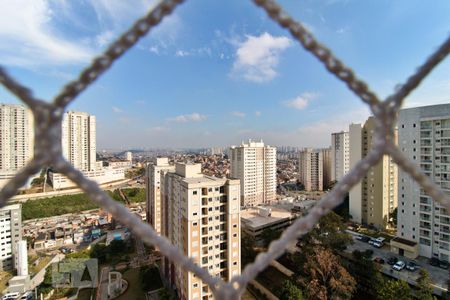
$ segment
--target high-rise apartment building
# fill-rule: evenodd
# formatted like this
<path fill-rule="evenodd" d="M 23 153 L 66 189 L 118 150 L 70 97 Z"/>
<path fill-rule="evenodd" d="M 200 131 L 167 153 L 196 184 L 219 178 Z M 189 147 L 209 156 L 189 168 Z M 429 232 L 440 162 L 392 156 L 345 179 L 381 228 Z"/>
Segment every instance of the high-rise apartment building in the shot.
<path fill-rule="evenodd" d="M 324 189 L 328 189 L 330 185 L 331 181 L 331 160 L 332 162 L 331 155 L 331 148 L 324 148 L 319 150 L 322 152 L 322 158 L 323 162 L 322 165 L 323 169 L 322 173 L 323 183 L 323 187 Z"/>
<path fill-rule="evenodd" d="M 22 105 L 6 104 L 0 104 L 0 187 L 2 187 L 7 181 L 13 177 L 18 170 L 22 168 L 33 158 L 34 152 L 34 139 L 33 116 L 31 111 Z"/>
<path fill-rule="evenodd" d="M 12 205 L 7 205 L 0 209 L 0 241 L 2 245 L 0 248 L 0 270 L 9 270 L 17 268 L 17 263 L 15 258 L 17 250 L 17 243 L 22 240 L 22 227 L 21 204 L 14 204 Z"/>
<path fill-rule="evenodd" d="M 299 181 L 303 184 L 306 191 L 323 191 L 323 153 L 320 149 L 316 149 L 306 148 L 299 152 Z"/>
<path fill-rule="evenodd" d="M 177 164 L 174 170 L 161 170 L 160 184 L 162 201 L 162 234 L 175 246 L 179 248 L 185 255 L 190 257 L 201 267 L 206 269 L 214 276 L 218 276 L 227 281 L 236 275 L 240 275 L 241 265 L 240 241 L 241 237 L 240 224 L 240 181 L 236 179 L 216 178 L 201 174 L 201 164 Z M 208 286 L 197 277 L 182 267 L 165 258 L 162 267 L 163 273 L 177 293 L 180 299 L 213 299 L 212 293 Z"/>
<path fill-rule="evenodd" d="M 368 174 L 357 184 L 351 189 L 349 197 L 349 212 L 354 222 L 371 225 L 381 228 L 385 228 L 392 217 L 392 213 L 397 206 L 397 166 L 389 156 L 384 155 L 381 161 L 369 170 Z M 350 159 L 350 169 L 354 167 L 358 162 L 368 154 L 372 147 L 374 140 L 375 121 L 374 117 L 369 117 L 362 128 L 360 124 L 351 124 L 349 129 Z"/>
<path fill-rule="evenodd" d="M 96 117 L 84 112 L 77 112 L 69 111 L 64 114 L 62 125 L 62 148 L 64 157 L 76 168 L 82 171 L 90 171 L 95 170 L 97 166 L 96 161 Z"/>
<path fill-rule="evenodd" d="M 168 158 L 157 158 L 146 167 L 146 204 L 147 222 L 150 223 L 158 234 L 161 234 L 162 205 L 161 192 L 161 177 L 163 173 L 162 171 L 175 171 L 175 166 L 169 164 Z"/>
<path fill-rule="evenodd" d="M 350 165 L 349 148 L 350 150 L 349 141 L 349 132 L 342 131 L 340 132 L 331 134 L 331 172 L 330 181 L 337 181 L 341 180 L 344 175 L 348 173 Z"/>
<path fill-rule="evenodd" d="M 249 140 L 247 144 L 243 142 L 240 146 L 232 146 L 230 150 L 231 158 L 231 177 L 240 179 L 241 183 L 241 206 L 255 206 L 263 204 L 268 204 L 276 200 L 276 148 L 264 144 L 262 141 L 256 142 Z"/>
<path fill-rule="evenodd" d="M 104 184 L 125 179 L 125 170 L 126 166 L 116 166 L 112 165 L 104 167 L 102 161 L 96 161 L 96 117 L 84 112 L 75 112 L 71 111 L 64 114 L 62 122 L 62 151 L 65 158 L 76 168 L 82 172 L 85 177 L 95 181 L 99 184 Z M 74 187 L 76 184 L 55 169 L 49 172 L 48 177 L 54 189 L 60 189 Z"/>
<path fill-rule="evenodd" d="M 442 188 L 445 193 L 450 194 L 450 104 L 445 104 L 413 108 L 400 110 L 398 122 L 398 137 L 400 150 L 436 183 Z M 429 258 L 433 257 L 450 262 L 450 212 L 426 194 L 410 175 L 400 169 L 398 191 L 399 196 L 397 229 L 398 241 L 406 243 L 397 245 L 399 254 L 410 255 L 411 245 L 418 244 L 418 254 Z"/>

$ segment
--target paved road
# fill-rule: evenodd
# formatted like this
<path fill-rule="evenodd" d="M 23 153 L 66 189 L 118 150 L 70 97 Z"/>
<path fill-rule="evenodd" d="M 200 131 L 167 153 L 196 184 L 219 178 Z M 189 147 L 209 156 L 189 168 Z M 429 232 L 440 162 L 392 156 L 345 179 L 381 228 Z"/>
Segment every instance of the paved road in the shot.
<path fill-rule="evenodd" d="M 440 268 L 429 265 L 427 258 L 420 257 L 414 261 L 428 271 L 431 279 L 434 284 L 433 285 L 435 292 L 439 294 L 447 288 L 447 280 L 449 280 L 449 270 L 445 270 Z M 396 255 L 389 251 L 389 245 L 386 245 L 382 248 L 377 248 L 372 246 L 367 243 L 357 240 L 354 234 L 354 244 L 349 246 L 346 251 L 350 253 L 355 250 L 364 251 L 368 249 L 373 250 L 373 257 L 382 257 L 386 262 L 389 257 L 396 256 L 400 260 L 402 260 L 408 263 L 410 259 Z M 382 265 L 381 271 L 385 274 L 392 277 L 399 278 L 415 285 L 416 280 L 418 277 L 418 271 L 412 272 L 405 269 L 401 271 L 392 270 L 391 266 L 386 263 Z"/>

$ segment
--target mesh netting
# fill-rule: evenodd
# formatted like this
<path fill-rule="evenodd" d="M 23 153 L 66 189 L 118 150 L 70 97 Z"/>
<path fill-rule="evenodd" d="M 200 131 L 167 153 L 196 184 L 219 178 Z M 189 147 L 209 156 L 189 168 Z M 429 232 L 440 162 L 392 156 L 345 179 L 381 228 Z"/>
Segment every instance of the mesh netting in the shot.
<path fill-rule="evenodd" d="M 312 229 L 319 219 L 341 203 L 344 195 L 365 176 L 370 168 L 379 162 L 384 154 L 391 156 L 396 164 L 416 180 L 427 194 L 450 211 L 450 200 L 436 184 L 400 152 L 394 142 L 393 136 L 398 112 L 405 97 L 420 84 L 433 68 L 441 62 L 450 51 L 450 37 L 445 41 L 411 77 L 384 101 L 380 101 L 376 94 L 332 53 L 329 49 L 319 43 L 311 33 L 299 22 L 293 19 L 273 0 L 253 0 L 255 4 L 265 10 L 270 17 L 282 27 L 287 29 L 303 47 L 323 63 L 327 70 L 346 84 L 348 88 L 369 106 L 376 120 L 376 128 L 373 147 L 367 155 L 310 210 L 309 214 L 295 221 L 281 236 L 278 240 L 271 243 L 267 252 L 259 254 L 254 262 L 246 266 L 240 276 L 235 276 L 228 283 L 212 276 L 186 256 L 166 239 L 157 235 L 152 227 L 128 211 L 124 206 L 113 200 L 94 182 L 84 177 L 82 173 L 63 158 L 61 142 L 61 127 L 62 117 L 66 107 L 70 103 L 97 78 L 110 67 L 115 60 L 122 55 L 174 10 L 184 0 L 163 0 L 128 30 L 101 55 L 94 59 L 90 66 L 83 71 L 76 80 L 69 82 L 55 98 L 51 104 L 34 97 L 31 91 L 17 82 L 0 66 L 0 82 L 32 110 L 35 120 L 35 154 L 33 159 L 8 182 L 0 192 L 0 207 L 4 206 L 9 198 L 15 195 L 20 187 L 25 184 L 29 176 L 38 172 L 45 166 L 51 165 L 79 186 L 94 202 L 108 211 L 118 220 L 129 228 L 146 243 L 156 246 L 167 257 L 176 264 L 195 274 L 210 286 L 216 299 L 238 299 L 252 279 L 285 251 L 287 245 Z"/>

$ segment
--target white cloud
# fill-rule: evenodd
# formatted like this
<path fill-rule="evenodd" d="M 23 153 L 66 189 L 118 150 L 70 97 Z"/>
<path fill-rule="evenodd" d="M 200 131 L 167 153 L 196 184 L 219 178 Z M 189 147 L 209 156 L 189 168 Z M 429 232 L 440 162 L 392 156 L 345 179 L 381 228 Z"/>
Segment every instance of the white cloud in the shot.
<path fill-rule="evenodd" d="M 230 114 L 235 117 L 243 118 L 247 115 L 245 113 L 237 111 L 235 111 Z"/>
<path fill-rule="evenodd" d="M 207 118 L 206 116 L 198 113 L 194 113 L 190 114 L 181 115 L 171 118 L 167 119 L 169 120 L 167 121 L 183 123 L 192 121 L 193 122 L 198 122 L 206 120 Z"/>
<path fill-rule="evenodd" d="M 303 110 L 304 109 L 308 106 L 310 101 L 317 97 L 317 94 L 309 92 L 306 92 L 295 98 L 290 100 L 284 101 L 283 103 L 285 106 L 299 110 Z"/>
<path fill-rule="evenodd" d="M 107 30 L 103 32 L 96 36 L 96 42 L 98 46 L 102 47 L 111 43 L 113 40 L 115 36 L 113 31 L 111 30 Z"/>
<path fill-rule="evenodd" d="M 261 116 L 261 112 L 260 111 L 256 111 L 255 114 L 256 117 L 260 117 Z"/>
<path fill-rule="evenodd" d="M 157 46 L 150 46 L 149 51 L 157 55 L 159 55 L 159 47 Z"/>
<path fill-rule="evenodd" d="M 289 38 L 282 36 L 276 37 L 266 32 L 258 36 L 254 36 L 248 35 L 245 41 L 239 44 L 239 46 L 236 52 L 236 59 L 233 65 L 232 74 L 236 74 L 240 77 L 253 82 L 265 82 L 271 80 L 277 76 L 276 68 L 279 62 L 279 57 L 282 51 L 289 47 L 292 43 Z"/>
<path fill-rule="evenodd" d="M 82 63 L 88 61 L 93 55 L 93 51 L 86 47 L 82 46 L 80 42 L 72 39 L 61 37 L 63 36 L 52 23 L 55 13 L 52 9 L 49 2 L 44 0 L 35 0 L 31 1 L 21 0 L 9 1 L 5 0 L 0 3 L 2 10 L 0 21 L 0 63 L 7 65 L 24 66 L 49 65 Z"/>
<path fill-rule="evenodd" d="M 177 50 L 175 54 L 175 56 L 179 57 L 183 57 L 191 55 L 190 54 L 190 52 L 182 50 Z"/>
<path fill-rule="evenodd" d="M 116 113 L 122 113 L 123 111 L 123 110 L 115 106 L 112 106 L 112 111 Z"/>

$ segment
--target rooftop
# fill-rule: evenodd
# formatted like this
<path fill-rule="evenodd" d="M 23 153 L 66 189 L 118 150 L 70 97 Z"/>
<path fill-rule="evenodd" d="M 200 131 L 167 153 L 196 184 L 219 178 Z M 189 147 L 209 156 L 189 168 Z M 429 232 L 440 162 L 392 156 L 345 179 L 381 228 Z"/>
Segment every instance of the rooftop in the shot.
<path fill-rule="evenodd" d="M 265 207 L 254 207 L 243 209 L 241 211 L 241 221 L 245 222 L 246 226 L 250 226 L 256 228 L 274 223 L 284 219 L 292 218 L 295 216 L 288 210 L 277 207 L 269 206 Z M 259 214 L 259 208 L 267 209 L 271 209 L 271 213 L 270 216 L 263 216 Z"/>

